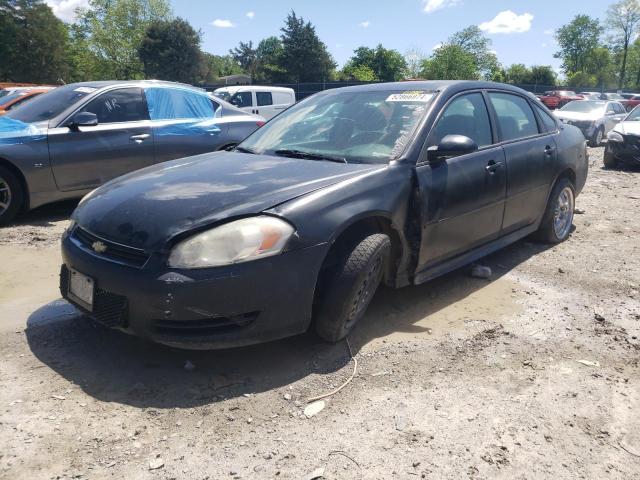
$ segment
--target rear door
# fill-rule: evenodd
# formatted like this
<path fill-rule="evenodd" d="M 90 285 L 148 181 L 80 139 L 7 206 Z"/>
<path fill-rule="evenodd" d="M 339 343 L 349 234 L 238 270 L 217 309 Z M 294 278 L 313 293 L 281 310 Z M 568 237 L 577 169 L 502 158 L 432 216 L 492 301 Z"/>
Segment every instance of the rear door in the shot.
<path fill-rule="evenodd" d="M 255 91 L 256 102 L 256 106 L 255 113 L 261 115 L 267 120 L 271 118 L 277 114 L 277 113 L 274 107 L 274 100 L 272 92 L 268 91 Z"/>
<path fill-rule="evenodd" d="M 494 111 L 500 136 L 506 157 L 507 171 L 507 190 L 502 235 L 507 234 L 535 222 L 544 211 L 550 186 L 555 171 L 554 166 L 557 156 L 554 132 L 549 132 L 543 125 L 539 126 L 532 107 L 526 99 L 518 94 L 494 91 L 488 93 L 490 104 Z"/>
<path fill-rule="evenodd" d="M 457 96 L 448 103 L 429 135 L 426 147 L 436 146 L 447 135 L 465 135 L 477 143 L 479 150 L 473 153 L 447 159 L 433 165 L 422 159 L 416 169 L 423 205 L 423 231 L 418 266 L 418 271 L 453 257 L 497 238 L 502 224 L 506 186 L 506 174 L 504 153 L 502 147 L 496 143 L 484 97 L 480 91 Z"/>
<path fill-rule="evenodd" d="M 48 138 L 50 158 L 55 179 L 59 189 L 64 191 L 93 188 L 121 175 L 154 164 L 153 141 L 148 113 L 141 87 L 128 87 L 110 90 L 101 94 L 76 112 L 91 112 L 97 115 L 99 125 L 74 129 L 64 126 L 50 129 Z"/>
<path fill-rule="evenodd" d="M 155 161 L 160 162 L 215 151 L 224 146 L 228 140 L 227 136 L 228 124 L 223 122 L 220 116 L 220 106 L 205 93 L 185 88 L 160 86 L 146 88 L 145 93 L 152 125 L 155 153 Z"/>

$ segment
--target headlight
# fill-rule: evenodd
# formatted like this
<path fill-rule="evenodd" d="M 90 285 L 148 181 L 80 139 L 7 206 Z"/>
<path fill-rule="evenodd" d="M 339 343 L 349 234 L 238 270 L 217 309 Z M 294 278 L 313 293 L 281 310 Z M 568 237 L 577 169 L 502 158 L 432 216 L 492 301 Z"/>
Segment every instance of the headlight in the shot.
<path fill-rule="evenodd" d="M 178 244 L 172 249 L 168 262 L 169 266 L 175 268 L 202 268 L 226 265 L 254 260 L 279 254 L 294 231 L 293 227 L 286 222 L 275 217 L 263 216 L 258 216 L 234 221 L 209 230 L 187 239 Z"/>
<path fill-rule="evenodd" d="M 624 142 L 624 140 L 623 136 L 619 133 L 615 131 L 610 131 L 607 135 L 607 137 L 608 141 L 615 142 Z"/>

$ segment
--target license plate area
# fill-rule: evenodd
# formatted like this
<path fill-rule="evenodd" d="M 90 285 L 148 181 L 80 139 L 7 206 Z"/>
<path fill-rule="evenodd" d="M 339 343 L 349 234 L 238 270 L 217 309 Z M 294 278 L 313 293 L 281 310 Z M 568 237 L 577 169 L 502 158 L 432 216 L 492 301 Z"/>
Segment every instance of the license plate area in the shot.
<path fill-rule="evenodd" d="M 69 290 L 68 292 L 70 299 L 76 302 L 81 306 L 89 311 L 93 310 L 94 293 L 95 289 L 95 283 L 93 279 L 70 267 L 69 272 Z"/>

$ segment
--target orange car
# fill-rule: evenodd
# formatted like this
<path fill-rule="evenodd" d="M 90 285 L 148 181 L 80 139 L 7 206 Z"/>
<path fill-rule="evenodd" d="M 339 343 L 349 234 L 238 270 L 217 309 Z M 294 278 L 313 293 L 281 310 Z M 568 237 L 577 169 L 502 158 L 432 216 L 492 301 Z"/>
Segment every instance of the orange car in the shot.
<path fill-rule="evenodd" d="M 5 113 L 40 94 L 45 93 L 51 90 L 51 88 L 33 88 L 26 90 L 20 90 L 0 98 L 0 116 L 5 114 Z"/>

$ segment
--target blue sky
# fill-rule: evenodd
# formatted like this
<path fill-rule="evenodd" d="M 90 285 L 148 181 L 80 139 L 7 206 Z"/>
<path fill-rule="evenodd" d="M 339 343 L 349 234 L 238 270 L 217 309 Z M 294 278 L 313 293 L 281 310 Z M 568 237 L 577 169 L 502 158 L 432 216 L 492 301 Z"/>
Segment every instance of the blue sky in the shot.
<path fill-rule="evenodd" d="M 292 9 L 315 25 L 318 33 L 340 66 L 350 57 L 354 49 L 362 45 L 373 47 L 379 43 L 404 53 L 411 47 L 418 47 L 428 55 L 436 45 L 448 38 L 452 33 L 472 24 L 480 25 L 492 41 L 499 59 L 505 66 L 515 63 L 552 65 L 556 70 L 561 63 L 552 57 L 556 49 L 552 32 L 581 12 L 601 19 L 611 0 L 296 0 L 171 0 L 175 14 L 186 19 L 196 28 L 203 32 L 203 50 L 217 54 L 225 54 L 240 41 L 252 40 L 255 44 L 269 35 L 280 35 L 280 29 L 288 12 Z M 64 21 L 72 20 L 74 8 L 86 5 L 87 0 L 45 0 Z"/>
<path fill-rule="evenodd" d="M 403 53 L 410 47 L 415 46 L 428 53 L 452 33 L 469 25 L 487 23 L 484 27 L 501 62 L 506 65 L 514 63 L 560 65 L 553 55 L 556 50 L 552 32 L 580 12 L 601 18 L 609 2 L 594 0 L 431 0 L 430 11 L 425 11 L 428 0 L 271 0 L 267 1 L 247 0 L 172 0 L 175 14 L 185 18 L 203 33 L 203 46 L 206 51 L 217 54 L 225 54 L 240 41 L 252 40 L 256 43 L 266 36 L 280 34 L 279 30 L 288 11 L 292 9 L 315 25 L 318 33 L 340 66 L 350 57 L 354 49 L 361 45 L 374 46 L 380 43 Z M 509 33 L 494 33 L 501 22 L 514 32 Z M 502 15 L 499 22 L 490 23 L 500 12 L 511 11 L 516 15 Z M 221 27 L 212 24 L 216 19 Z"/>

